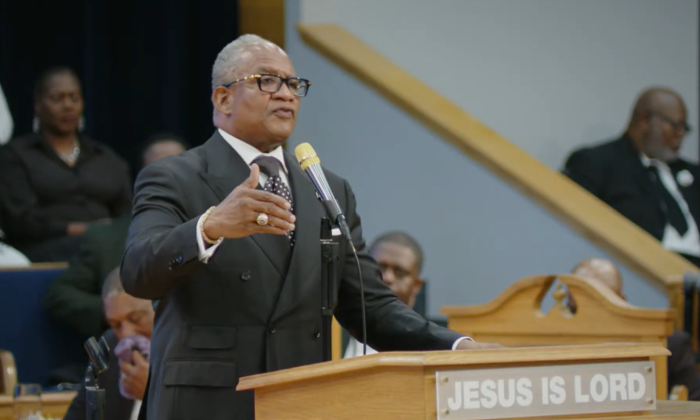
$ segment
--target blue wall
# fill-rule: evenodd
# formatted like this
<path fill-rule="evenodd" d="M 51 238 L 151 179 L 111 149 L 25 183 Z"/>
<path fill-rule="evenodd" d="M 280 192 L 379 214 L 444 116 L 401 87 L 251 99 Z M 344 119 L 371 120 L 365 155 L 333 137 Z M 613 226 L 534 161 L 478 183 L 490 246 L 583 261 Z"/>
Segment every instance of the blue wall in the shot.
<path fill-rule="evenodd" d="M 349 180 L 357 196 L 359 213 L 362 217 L 366 240 L 371 240 L 386 230 L 401 229 L 415 236 L 425 249 L 426 259 L 424 274 L 430 283 L 428 304 L 429 314 L 438 315 L 441 306 L 486 303 L 516 280 L 529 275 L 567 272 L 580 260 L 594 256 L 607 257 L 604 253 L 532 202 L 365 86 L 303 44 L 295 28 L 300 13 L 299 2 L 287 1 L 286 47 L 298 75 L 314 82 L 309 94 L 303 101 L 296 129 L 289 143 L 290 149 L 302 142 L 309 142 L 314 146 L 325 166 Z M 665 295 L 622 266 L 626 293 L 631 303 L 648 307 L 667 307 Z"/>

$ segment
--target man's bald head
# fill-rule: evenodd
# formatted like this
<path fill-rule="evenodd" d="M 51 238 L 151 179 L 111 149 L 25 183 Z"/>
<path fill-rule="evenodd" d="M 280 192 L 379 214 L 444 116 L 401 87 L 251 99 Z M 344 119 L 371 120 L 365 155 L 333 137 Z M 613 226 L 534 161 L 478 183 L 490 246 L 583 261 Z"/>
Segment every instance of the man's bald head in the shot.
<path fill-rule="evenodd" d="M 671 162 L 676 160 L 683 138 L 686 134 L 686 107 L 680 95 L 671 89 L 662 87 L 655 87 L 644 90 L 638 97 L 634 105 L 627 132 L 634 141 L 636 147 L 643 153 L 650 158 L 666 162 Z"/>
<path fill-rule="evenodd" d="M 652 113 L 662 113 L 680 106 L 685 113 L 685 105 L 681 96 L 676 92 L 668 88 L 660 87 L 653 87 L 645 90 L 639 95 L 635 103 L 632 113 L 632 121 L 643 118 L 645 114 Z"/>
<path fill-rule="evenodd" d="M 624 299 L 624 295 L 622 292 L 622 282 L 621 275 L 615 264 L 608 260 L 596 258 L 590 258 L 579 263 L 572 271 L 573 274 L 586 278 L 592 278 L 601 282 L 611 289 L 611 290 Z"/>

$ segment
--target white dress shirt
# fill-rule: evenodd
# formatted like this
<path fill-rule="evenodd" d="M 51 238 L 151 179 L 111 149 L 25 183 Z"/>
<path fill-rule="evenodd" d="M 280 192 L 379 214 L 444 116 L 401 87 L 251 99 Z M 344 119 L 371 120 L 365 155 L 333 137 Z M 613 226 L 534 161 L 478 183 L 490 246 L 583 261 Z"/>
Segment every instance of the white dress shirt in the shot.
<path fill-rule="evenodd" d="M 351 337 L 343 357 L 344 359 L 356 357 L 363 356 L 363 344 L 357 340 L 353 337 Z M 464 337 L 460 338 L 453 343 L 452 350 L 456 350 L 457 346 L 460 342 L 464 340 L 468 340 L 473 341 L 470 337 Z M 366 351 L 366 355 L 376 354 L 378 352 L 369 346 L 367 346 Z"/>
<path fill-rule="evenodd" d="M 678 204 L 685 217 L 688 227 L 686 232 L 682 237 L 678 232 L 670 223 L 666 223 L 662 240 L 662 246 L 667 249 L 689 255 L 700 257 L 700 233 L 697 225 L 689 209 L 688 205 L 679 189 L 672 172 L 669 166 L 665 163 L 655 159 L 651 159 L 644 155 L 641 155 L 642 162 L 646 167 L 655 166 L 658 170 L 659 175 L 661 182 Z"/>
<path fill-rule="evenodd" d="M 357 340 L 353 337 L 351 337 L 343 357 L 344 359 L 356 357 L 363 356 L 363 344 Z M 369 346 L 367 346 L 366 351 L 366 355 L 376 354 L 378 352 Z"/>
<path fill-rule="evenodd" d="M 7 143 L 10 139 L 13 131 L 13 120 L 1 86 L 0 87 L 0 145 Z"/>
<path fill-rule="evenodd" d="M 140 410 L 142 404 L 142 400 L 135 400 L 133 406 L 131 416 L 130 415 L 130 420 L 137 420 Z"/>
<path fill-rule="evenodd" d="M 282 148 L 279 147 L 267 154 L 262 153 L 258 149 L 220 129 L 218 129 L 219 134 L 224 138 L 249 166 L 250 166 L 257 157 L 263 155 L 270 156 L 280 161 L 283 169 L 279 174 L 283 182 L 289 187 L 289 182 L 287 176 L 287 169 Z M 196 236 L 199 252 L 199 260 L 206 264 L 214 254 L 220 243 L 206 248 L 204 241 L 200 233 L 201 231 L 202 218 L 201 216 L 197 224 Z M 264 187 L 268 177 L 260 171 L 259 184 Z M 461 341 L 466 339 L 474 341 L 469 337 L 461 337 L 455 341 L 452 347 L 453 351 Z M 360 351 L 358 355 L 362 355 L 362 345 L 360 345 Z M 367 349 L 369 354 L 369 346 Z M 211 238 L 212 240 L 217 238 Z"/>

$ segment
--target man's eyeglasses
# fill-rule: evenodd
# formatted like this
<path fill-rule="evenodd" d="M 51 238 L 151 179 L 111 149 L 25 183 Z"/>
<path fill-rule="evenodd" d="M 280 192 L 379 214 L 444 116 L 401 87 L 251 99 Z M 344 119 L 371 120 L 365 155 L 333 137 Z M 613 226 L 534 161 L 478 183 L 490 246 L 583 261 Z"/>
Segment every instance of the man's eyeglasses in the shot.
<path fill-rule="evenodd" d="M 686 134 L 691 132 L 692 128 L 687 122 L 683 121 L 676 121 L 660 113 L 652 112 L 651 115 L 658 118 L 672 126 L 672 127 L 677 133 L 682 131 Z"/>
<path fill-rule="evenodd" d="M 223 87 L 228 87 L 234 84 L 251 79 L 256 79 L 260 90 L 269 93 L 277 93 L 281 88 L 283 81 L 293 94 L 298 97 L 305 97 L 312 82 L 305 79 L 294 77 L 284 78 L 278 75 L 270 74 L 255 74 L 224 84 Z"/>

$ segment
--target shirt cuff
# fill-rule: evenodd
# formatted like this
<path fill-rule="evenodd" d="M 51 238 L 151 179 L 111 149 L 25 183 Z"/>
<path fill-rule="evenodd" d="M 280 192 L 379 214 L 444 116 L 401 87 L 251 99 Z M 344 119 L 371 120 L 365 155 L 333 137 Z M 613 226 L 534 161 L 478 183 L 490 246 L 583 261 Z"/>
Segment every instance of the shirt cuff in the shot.
<path fill-rule="evenodd" d="M 452 350 L 456 350 L 459 343 L 465 340 L 474 341 L 471 337 L 469 337 L 465 336 L 458 339 L 453 343 Z"/>
<path fill-rule="evenodd" d="M 213 256 L 215 252 L 221 243 L 221 242 L 210 246 L 209 248 L 206 248 L 203 238 L 201 234 L 202 230 L 203 216 L 201 216 L 198 221 L 196 228 L 196 239 L 198 247 L 199 253 L 198 257 L 201 262 L 207 265 L 209 259 Z"/>

